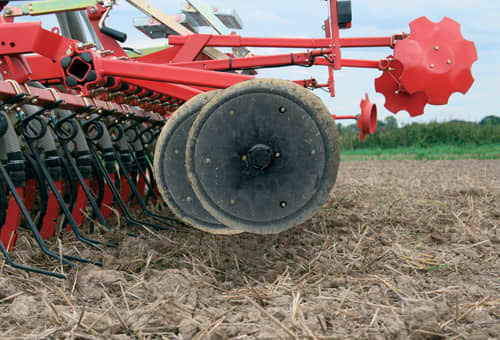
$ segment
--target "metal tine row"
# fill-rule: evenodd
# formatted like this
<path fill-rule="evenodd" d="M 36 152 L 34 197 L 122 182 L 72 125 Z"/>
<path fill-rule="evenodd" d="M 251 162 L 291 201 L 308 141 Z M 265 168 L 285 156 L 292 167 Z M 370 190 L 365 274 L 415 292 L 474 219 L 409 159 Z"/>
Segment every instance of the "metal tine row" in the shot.
<path fill-rule="evenodd" d="M 159 123 L 144 125 L 149 119 L 143 119 L 130 123 L 131 116 L 122 116 L 115 120 L 110 119 L 114 111 L 96 110 L 92 105 L 72 112 L 58 108 L 63 102 L 58 100 L 42 107 L 25 104 L 28 94 L 20 94 L 7 100 L 0 106 L 4 108 L 10 105 L 9 112 L 0 112 L 0 118 L 7 120 L 7 132 L 0 131 L 0 145 L 18 143 L 4 153 L 5 164 L 0 165 L 0 186 L 4 196 L 0 210 L 9 207 L 7 212 L 0 216 L 0 249 L 7 264 L 18 269 L 64 279 L 64 274 L 27 266 L 15 262 L 9 253 L 14 247 L 22 217 L 24 227 L 30 231 L 42 253 L 72 267 L 78 262 L 102 266 L 101 262 L 65 254 L 59 255 L 47 247 L 44 240 L 55 235 L 57 219 L 61 215 L 63 229 L 71 231 L 79 242 L 100 252 L 106 247 L 118 246 L 89 238 L 82 233 L 83 211 L 88 204 L 92 211 L 89 232 L 94 233 L 94 222 L 107 231 L 113 231 L 107 220 L 112 205 L 116 205 L 128 223 L 139 228 L 149 227 L 155 231 L 185 231 L 176 227 L 184 225 L 174 219 L 154 213 L 148 208 L 148 204 L 163 205 L 158 196 L 151 163 L 153 156 L 149 150 L 159 135 Z M 30 212 L 35 200 L 35 196 L 39 198 L 40 208 L 34 219 Z M 137 206 L 147 219 L 140 219 L 129 209 L 130 205 Z M 17 120 L 10 116 L 15 111 L 18 122 L 18 136 L 11 122 Z M 5 141 L 1 140 L 8 131 L 9 136 Z M 130 231 L 128 236 L 138 236 Z"/>

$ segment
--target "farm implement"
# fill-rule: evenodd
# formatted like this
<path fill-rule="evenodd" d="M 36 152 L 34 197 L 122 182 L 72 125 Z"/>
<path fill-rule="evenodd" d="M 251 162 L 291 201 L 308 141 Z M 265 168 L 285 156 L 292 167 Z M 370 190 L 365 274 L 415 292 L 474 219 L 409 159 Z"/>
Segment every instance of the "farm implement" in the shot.
<path fill-rule="evenodd" d="M 11 258 L 20 234 L 31 235 L 43 253 L 56 261 L 72 266 L 77 262 L 101 264 L 94 260 L 65 254 L 60 250 L 49 249 L 45 241 L 70 232 L 85 247 L 100 251 L 115 245 L 93 239 L 99 231 L 117 228 L 109 222 L 113 211 L 120 211 L 133 238 L 135 228 L 145 228 L 156 233 L 167 231 L 184 232 L 191 226 L 213 234 L 234 234 L 244 232 L 268 234 L 284 231 L 311 218 L 328 199 L 336 180 L 340 152 L 335 120 L 357 119 L 361 140 L 376 130 L 377 108 L 366 95 L 355 115 L 332 115 L 312 90 L 322 89 L 335 96 L 334 72 L 345 68 L 368 68 L 380 70 L 382 75 L 375 80 L 376 91 L 386 96 L 385 107 L 392 112 L 407 111 L 412 116 L 423 115 L 426 104 L 445 105 L 454 92 L 466 93 L 472 85 L 471 65 L 477 60 L 475 45 L 463 38 L 458 23 L 447 17 L 437 24 L 423 17 L 410 23 L 410 32 L 384 37 L 340 38 L 340 30 L 352 27 L 351 1 L 330 0 L 322 38 L 259 38 L 236 35 L 229 30 L 242 28 L 237 15 L 213 11 L 197 0 L 188 0 L 189 5 L 181 15 L 166 15 L 143 0 L 126 0 L 149 16 L 135 21 L 136 27 L 152 38 L 168 37 L 169 47 L 149 53 L 126 47 L 127 34 L 106 26 L 106 20 L 115 4 L 113 0 L 52 0 L 27 3 L 1 1 L 0 34 L 0 159 L 0 249 L 9 265 L 23 270 L 60 277 L 62 273 L 24 266 Z M 328 74 L 328 82 L 320 83 L 314 79 L 281 80 L 256 78 L 259 69 L 285 66 L 323 67 Z M 390 51 L 379 60 L 346 59 L 341 56 L 345 48 L 385 47 Z M 18 17 L 55 14 L 60 25 L 50 30 L 43 29 L 40 22 L 19 22 Z M 250 50 L 257 47 L 299 49 L 303 51 L 271 55 L 256 55 Z M 212 26 L 219 34 L 197 34 L 198 26 Z M 166 216 L 159 213 L 167 206 L 173 214 Z"/>

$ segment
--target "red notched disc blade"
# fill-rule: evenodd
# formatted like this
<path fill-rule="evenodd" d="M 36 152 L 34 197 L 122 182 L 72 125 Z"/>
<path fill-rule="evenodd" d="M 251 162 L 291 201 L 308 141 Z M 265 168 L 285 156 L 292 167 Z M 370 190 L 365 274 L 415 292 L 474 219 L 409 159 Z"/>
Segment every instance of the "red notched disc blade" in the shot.
<path fill-rule="evenodd" d="M 402 89 L 399 83 L 399 79 L 403 71 L 403 65 L 397 60 L 390 58 L 388 66 L 390 70 L 384 71 L 381 77 L 377 78 L 375 81 L 376 92 L 383 94 L 386 99 L 384 106 L 390 111 L 394 113 L 402 111 L 407 111 L 412 117 L 420 115 L 424 113 L 424 107 L 428 102 L 428 98 L 424 92 L 417 92 L 413 94 L 409 94 Z"/>
<path fill-rule="evenodd" d="M 455 21 L 447 17 L 438 23 L 432 22 L 424 16 L 410 23 L 411 32 L 409 37 L 396 43 L 394 57 L 402 63 L 403 69 L 400 79 L 401 83 L 408 93 L 424 92 L 427 96 L 430 104 L 439 105 L 447 104 L 450 96 L 456 92 L 467 93 L 474 81 L 471 72 L 472 65 L 478 58 L 474 43 L 464 39 L 460 31 L 460 25 Z"/>

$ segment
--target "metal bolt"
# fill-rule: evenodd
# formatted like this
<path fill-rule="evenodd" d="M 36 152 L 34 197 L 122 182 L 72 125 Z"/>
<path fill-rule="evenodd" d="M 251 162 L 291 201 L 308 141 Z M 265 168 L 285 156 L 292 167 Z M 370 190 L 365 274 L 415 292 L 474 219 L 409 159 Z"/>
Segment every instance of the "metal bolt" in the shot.
<path fill-rule="evenodd" d="M 451 64 L 452 62 L 450 58 L 448 61 L 447 59 L 447 64 Z"/>
<path fill-rule="evenodd" d="M 434 50 L 435 49 L 437 51 L 439 51 L 440 47 L 439 46 L 435 46 Z"/>
<path fill-rule="evenodd" d="M 206 158 L 205 160 L 205 164 L 210 164 L 212 162 L 210 158 Z"/>
<path fill-rule="evenodd" d="M 98 114 L 102 114 L 103 112 L 102 108 L 101 110 L 100 108 L 98 111 Z"/>
<path fill-rule="evenodd" d="M 96 14 L 98 10 L 96 6 L 92 6 L 89 8 L 89 12 L 92 14 Z"/>
<path fill-rule="evenodd" d="M 178 155 L 180 152 L 177 148 L 175 151 L 175 155 L 176 153 Z"/>
<path fill-rule="evenodd" d="M 187 197 L 186 200 L 187 203 L 191 203 L 193 199 L 191 197 Z"/>
<path fill-rule="evenodd" d="M 282 113 L 284 113 L 288 110 L 286 108 L 282 106 L 282 107 L 279 108 L 279 112 Z"/>
<path fill-rule="evenodd" d="M 278 152 L 276 152 L 274 156 L 276 157 L 274 158 L 280 158 L 281 154 Z"/>
<path fill-rule="evenodd" d="M 32 104 L 37 104 L 38 103 L 38 99 L 37 98 L 33 98 L 31 101 Z"/>
<path fill-rule="evenodd" d="M 16 111 L 19 112 L 21 112 L 22 108 L 21 110 L 21 107 L 16 107 Z"/>
<path fill-rule="evenodd" d="M 395 93 L 397 95 L 401 92 L 398 90 L 396 90 Z"/>
<path fill-rule="evenodd" d="M 436 66 L 434 64 L 430 64 L 430 68 L 432 69 Z"/>
<path fill-rule="evenodd" d="M 229 113 L 230 116 L 234 116 L 235 112 L 234 110 L 230 110 Z"/>
<path fill-rule="evenodd" d="M 316 150 L 312 150 L 311 154 L 314 155 L 316 154 Z"/>
<path fill-rule="evenodd" d="M 247 159 L 247 156 L 245 155 L 244 155 L 240 158 L 244 161 L 248 160 Z"/>
<path fill-rule="evenodd" d="M 285 208 L 287 206 L 287 202 L 283 201 L 281 203 L 280 201 L 280 206 L 281 208 Z"/>
<path fill-rule="evenodd" d="M 6 8 L 5 10 L 5 14 L 7 15 L 11 15 L 13 12 L 14 11 L 10 8 Z"/>
<path fill-rule="evenodd" d="M 235 205 L 235 200 L 230 200 L 230 204 L 233 205 Z"/>

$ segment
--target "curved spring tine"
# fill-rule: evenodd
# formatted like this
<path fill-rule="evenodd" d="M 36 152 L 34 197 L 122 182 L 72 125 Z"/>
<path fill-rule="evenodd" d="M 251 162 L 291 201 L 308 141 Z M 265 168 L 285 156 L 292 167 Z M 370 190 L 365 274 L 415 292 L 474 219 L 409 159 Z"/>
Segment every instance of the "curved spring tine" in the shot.
<path fill-rule="evenodd" d="M 71 228 L 73 232 L 79 241 L 103 252 L 103 248 L 99 246 L 100 242 L 98 241 L 89 239 L 83 236 L 66 205 L 53 180 L 52 179 L 48 170 L 38 154 L 36 153 L 36 149 L 31 141 L 27 140 L 28 147 L 29 147 L 35 160 L 40 166 L 42 173 L 46 179 L 60 206 L 63 213 L 66 217 Z M 93 261 L 87 260 L 87 263 L 94 263 Z"/>
<path fill-rule="evenodd" d="M 133 144 L 129 143 L 129 149 L 132 155 L 134 161 L 137 165 L 148 187 L 148 194 L 150 193 L 156 201 L 161 203 L 162 201 L 157 195 L 155 191 L 156 182 L 153 175 L 154 173 L 149 160 L 153 159 L 152 155 L 143 143 L 143 150 L 145 154 L 146 158 L 146 162 L 145 163 L 147 168 L 143 170 L 143 168 L 135 154 L 135 149 Z M 148 181 L 146 174 L 146 170 L 149 172 L 150 176 Z"/>
<path fill-rule="evenodd" d="M 169 222 L 176 221 L 169 218 L 154 214 L 149 211 L 138 190 L 135 184 L 132 179 L 126 171 L 124 165 L 119 157 L 117 157 L 117 161 L 119 165 L 121 174 L 125 177 L 131 189 L 134 196 L 139 204 L 139 205 L 146 215 L 161 223 L 163 223 L 171 227 L 175 226 Z"/>
<path fill-rule="evenodd" d="M 111 231 L 111 227 L 107 223 L 102 215 L 98 206 L 92 194 L 76 164 L 67 146 L 66 141 L 60 140 L 60 144 L 66 159 L 68 159 L 70 167 L 76 175 L 77 178 L 84 191 L 88 201 L 92 207 L 94 213 L 99 221 L 99 223 L 103 226 L 109 231 Z"/>
<path fill-rule="evenodd" d="M 63 255 L 62 260 L 59 255 L 49 250 L 46 246 L 37 228 L 23 202 L 21 198 L 18 194 L 16 189 L 10 177 L 4 167 L 0 164 L 0 172 L 16 201 L 22 213 L 28 224 L 37 243 L 41 249 L 43 253 L 53 258 L 63 262 L 73 267 L 75 264 L 69 261 L 69 258 Z"/>
<path fill-rule="evenodd" d="M 103 176 L 107 184 L 111 190 L 114 198 L 118 204 L 121 211 L 122 211 L 123 215 L 128 222 L 142 228 L 144 226 L 148 226 L 158 230 L 169 231 L 173 229 L 166 227 L 160 226 L 136 219 L 131 215 L 125 203 L 121 197 L 119 192 L 109 174 L 100 160 L 95 149 L 95 147 L 92 141 L 89 141 L 89 148 L 94 158 L 95 156 L 97 168 Z"/>
<path fill-rule="evenodd" d="M 26 266 L 15 263 L 10 257 L 2 242 L 0 242 L 0 250 L 3 254 L 7 263 L 14 268 L 19 269 L 26 271 L 44 275 L 55 277 L 61 279 L 66 279 L 66 275 L 58 273 L 44 270 L 36 268 Z"/>
<path fill-rule="evenodd" d="M 153 213 L 148 209 L 144 201 L 140 195 L 136 187 L 132 182 L 132 180 L 128 174 L 123 171 L 125 169 L 119 157 L 118 158 L 118 163 L 129 183 L 136 199 L 140 206 L 144 211 L 146 215 L 160 222 L 166 221 L 173 222 L 178 222 L 177 220 L 164 216 Z M 154 190 L 149 182 L 145 176 L 144 172 L 136 157 L 132 151 L 132 156 L 141 175 L 144 179 L 150 190 Z"/>

